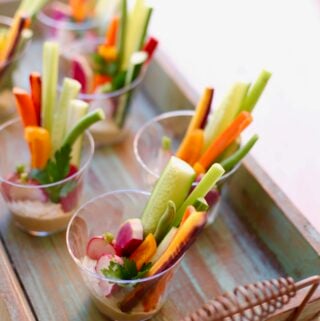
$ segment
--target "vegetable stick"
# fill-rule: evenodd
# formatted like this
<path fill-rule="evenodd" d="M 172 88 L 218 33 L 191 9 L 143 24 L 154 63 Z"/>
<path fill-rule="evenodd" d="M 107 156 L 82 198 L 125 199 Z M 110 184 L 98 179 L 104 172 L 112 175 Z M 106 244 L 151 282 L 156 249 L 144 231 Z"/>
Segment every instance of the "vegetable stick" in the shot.
<path fill-rule="evenodd" d="M 147 32 L 148 28 L 148 27 L 153 10 L 151 7 L 148 7 L 146 10 L 145 18 L 142 31 L 139 42 L 138 43 L 138 48 L 137 46 L 136 50 L 142 50 L 143 46 L 145 42 Z"/>
<path fill-rule="evenodd" d="M 265 88 L 271 76 L 271 73 L 263 69 L 258 78 L 248 93 L 241 107 L 241 110 L 252 112 L 261 95 Z"/>
<path fill-rule="evenodd" d="M 69 108 L 69 112 L 67 122 L 67 128 L 73 128 L 81 118 L 83 118 L 87 113 L 89 108 L 89 104 L 86 102 L 79 100 L 72 100 L 70 103 Z M 80 135 L 73 145 L 72 147 L 71 156 L 71 164 L 75 165 L 75 166 L 79 167 L 81 155 L 82 143 L 82 139 L 83 135 Z"/>
<path fill-rule="evenodd" d="M 221 162 L 221 166 L 225 169 L 226 172 L 230 170 L 235 166 L 248 154 L 259 138 L 259 136 L 257 135 L 253 135 L 250 139 L 245 145 L 240 148 L 233 154 L 228 158 L 224 160 Z"/>
<path fill-rule="evenodd" d="M 45 128 L 51 133 L 52 127 L 52 123 L 53 115 L 56 99 L 58 72 L 59 46 L 56 42 L 46 41 L 43 46 L 42 75 L 42 86 L 41 113 L 42 111 L 41 120 L 41 125 Z"/>
<path fill-rule="evenodd" d="M 36 72 L 32 72 L 29 77 L 30 86 L 31 90 L 31 96 L 34 107 L 35 113 L 36 113 L 37 125 L 40 126 L 41 124 L 41 76 L 40 74 Z"/>
<path fill-rule="evenodd" d="M 195 207 L 191 205 L 187 207 L 182 217 L 180 225 L 184 224 L 187 219 L 192 213 L 196 212 L 195 208 L 193 208 Z"/>
<path fill-rule="evenodd" d="M 194 129 L 191 133 L 187 134 L 183 140 L 177 153 L 176 152 L 176 156 L 192 165 L 200 158 L 203 146 L 204 140 L 204 131 L 201 129 Z"/>
<path fill-rule="evenodd" d="M 222 152 L 238 137 L 241 133 L 252 121 L 252 117 L 250 113 L 242 111 L 237 117 L 229 126 L 229 127 L 218 136 L 200 158 L 194 166 L 195 171 L 199 174 L 204 173 L 209 166 L 213 163 L 220 154 Z"/>
<path fill-rule="evenodd" d="M 173 225 L 178 227 L 182 218 L 188 206 L 193 205 L 198 198 L 205 197 L 208 192 L 214 187 L 216 183 L 224 173 L 225 171 L 219 163 L 213 164 L 194 189 L 185 200 L 178 210 L 175 217 Z"/>
<path fill-rule="evenodd" d="M 59 101 L 54 112 L 53 119 L 51 139 L 52 139 L 52 155 L 61 147 L 65 134 L 67 124 L 68 116 L 68 109 L 71 101 L 76 98 L 79 93 L 81 88 L 81 84 L 77 81 L 73 79 L 69 78 L 64 78 L 61 95 L 60 96 Z"/>
<path fill-rule="evenodd" d="M 126 40 L 128 35 L 127 34 L 128 15 L 127 10 L 127 0 L 122 0 L 121 3 L 121 14 L 118 37 L 117 45 L 118 53 L 118 61 L 120 68 L 123 63 Z M 126 71 L 126 68 L 121 69 Z"/>
<path fill-rule="evenodd" d="M 63 142 L 62 146 L 68 145 L 72 146 L 79 136 L 89 127 L 96 122 L 104 119 L 105 115 L 102 109 L 100 108 L 99 108 L 89 113 L 80 119 L 73 127 L 68 133 Z"/>
<path fill-rule="evenodd" d="M 69 4 L 71 9 L 71 14 L 74 19 L 78 22 L 81 22 L 85 20 L 86 18 L 86 5 L 85 7 L 86 0 L 69 0 Z"/>
<path fill-rule="evenodd" d="M 17 108 L 24 126 L 24 127 L 31 126 L 36 126 L 38 125 L 36 113 L 34 105 L 30 96 L 27 92 L 22 89 L 15 87 L 14 86 L 13 92 L 14 96 L 15 96 Z"/>
<path fill-rule="evenodd" d="M 152 37 L 150 37 L 146 43 L 143 48 L 143 51 L 147 52 L 148 56 L 146 63 L 150 62 L 156 49 L 158 45 L 158 40 L 156 38 Z"/>
<path fill-rule="evenodd" d="M 101 86 L 111 82 L 112 80 L 113 79 L 109 76 L 100 74 L 95 74 L 93 77 L 93 91 L 94 93 L 96 89 Z"/>
<path fill-rule="evenodd" d="M 118 58 L 118 54 L 116 46 L 107 45 L 103 44 L 104 45 L 99 45 L 98 50 L 98 54 L 102 57 L 107 61 L 114 61 Z"/>
<path fill-rule="evenodd" d="M 31 152 L 31 164 L 32 168 L 41 169 L 46 165 L 50 155 L 51 150 L 50 141 L 50 137 L 49 132 L 45 129 L 41 127 L 33 127 L 29 126 L 25 128 L 25 139 L 29 144 Z"/>
<path fill-rule="evenodd" d="M 162 215 L 159 220 L 156 229 L 154 233 L 154 236 L 158 244 L 160 243 L 164 236 L 165 236 L 172 225 L 173 220 L 175 215 L 176 209 L 175 203 L 169 199 L 167 207 Z"/>
<path fill-rule="evenodd" d="M 203 151 L 208 148 L 213 141 L 227 128 L 237 115 L 243 100 L 248 90 L 248 84 L 241 82 L 236 82 L 231 88 L 228 93 L 224 98 L 222 102 L 209 118 L 207 124 L 205 128 L 205 142 Z"/>
<path fill-rule="evenodd" d="M 131 260 L 135 261 L 138 272 L 142 267 L 142 266 L 150 261 L 152 257 L 156 252 L 157 247 L 157 243 L 155 237 L 150 232 L 145 238 L 142 243 L 138 246 L 130 256 Z"/>
<path fill-rule="evenodd" d="M 105 38 L 105 43 L 109 46 L 116 46 L 117 36 L 117 35 L 119 28 L 119 24 L 120 20 L 118 16 L 115 16 L 110 23 L 110 24 L 107 30 Z"/>

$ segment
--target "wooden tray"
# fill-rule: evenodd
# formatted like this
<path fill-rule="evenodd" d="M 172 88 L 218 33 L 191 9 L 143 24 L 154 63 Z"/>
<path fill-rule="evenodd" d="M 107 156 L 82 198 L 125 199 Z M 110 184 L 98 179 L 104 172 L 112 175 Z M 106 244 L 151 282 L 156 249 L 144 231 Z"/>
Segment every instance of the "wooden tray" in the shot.
<path fill-rule="evenodd" d="M 169 299 L 161 311 L 153 320 L 178 320 L 197 308 L 208 299 L 232 289 L 238 285 L 289 275 L 297 281 L 320 272 L 320 236 L 309 223 L 256 163 L 249 157 L 228 183 L 218 218 L 214 224 L 206 229 L 194 246 L 188 252 L 175 279 Z M 12 224 L 8 209 L 1 203 L 0 220 L 0 233 L 3 246 L 0 245 L 0 312 L 1 320 L 76 321 L 95 321 L 106 320 L 96 309 L 91 301 L 76 266 L 72 261 L 67 252 L 64 233 L 45 238 L 36 238 L 23 233 Z M 84 201 L 98 194 L 116 189 L 140 187 L 140 169 L 134 159 L 132 144 L 134 135 L 144 122 L 161 112 L 173 108 L 191 108 L 197 97 L 177 74 L 173 67 L 160 51 L 152 65 L 144 82 L 143 91 L 136 95 L 130 119 L 130 134 L 123 143 L 113 148 L 101 148 L 96 152 L 88 174 Z M 317 301 L 320 297 L 317 293 L 303 315 L 299 320 L 309 320 L 318 312 Z M 284 309 L 270 320 L 286 320 L 296 302 Z M 32 47 L 40 48 L 36 40 Z M 37 61 L 33 53 L 32 61 Z"/>

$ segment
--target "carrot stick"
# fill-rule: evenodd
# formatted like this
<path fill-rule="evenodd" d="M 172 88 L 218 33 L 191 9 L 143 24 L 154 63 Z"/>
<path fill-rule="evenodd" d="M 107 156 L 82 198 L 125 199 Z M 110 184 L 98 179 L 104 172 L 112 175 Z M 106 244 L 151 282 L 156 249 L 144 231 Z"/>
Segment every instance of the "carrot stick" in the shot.
<path fill-rule="evenodd" d="M 252 115 L 248 112 L 244 111 L 241 112 L 227 128 L 227 129 L 220 134 L 212 143 L 194 166 L 195 171 L 199 174 L 201 173 L 205 173 L 207 169 L 215 160 L 220 154 L 222 152 L 234 141 L 240 134 L 252 121 Z"/>
<path fill-rule="evenodd" d="M 38 125 L 36 113 L 34 105 L 30 96 L 27 92 L 22 89 L 16 87 L 13 89 L 13 93 L 15 97 L 16 101 L 17 108 L 24 126 L 26 127 L 29 126 L 36 126 Z"/>
<path fill-rule="evenodd" d="M 144 46 L 143 51 L 147 52 L 148 56 L 146 63 L 147 63 L 151 60 L 156 49 L 158 45 L 158 40 L 156 38 L 152 37 L 150 37 Z"/>
<path fill-rule="evenodd" d="M 120 20 L 118 16 L 115 16 L 112 20 L 106 33 L 106 39 L 105 43 L 109 46 L 116 46 L 117 35 L 119 28 L 119 24 Z"/>
<path fill-rule="evenodd" d="M 186 142 L 191 139 L 189 138 L 190 133 L 196 129 L 202 128 L 201 127 L 204 121 L 204 118 L 206 118 L 210 109 L 214 91 L 213 88 L 206 88 L 196 108 L 196 110 L 194 115 L 188 127 L 187 131 L 183 140 L 177 151 L 176 155 L 181 158 L 179 155 L 185 155 L 189 152 L 186 150 L 184 150 L 189 148 L 189 144 Z"/>
<path fill-rule="evenodd" d="M 181 144 L 179 149 L 176 154 L 176 156 L 192 165 L 198 160 L 201 155 L 202 147 L 203 149 L 204 139 L 204 131 L 201 129 L 195 129 L 190 133 L 186 135 Z"/>
<path fill-rule="evenodd" d="M 29 143 L 31 154 L 31 167 L 33 168 L 42 169 L 46 164 L 49 158 L 51 150 L 50 137 L 49 132 L 45 129 L 41 127 L 35 127 L 29 126 L 25 128 L 25 140 Z"/>
<path fill-rule="evenodd" d="M 31 96 L 35 111 L 36 114 L 37 124 L 39 127 L 41 124 L 41 76 L 38 72 L 33 72 L 32 74 L 31 72 L 29 79 L 31 91 Z"/>
<path fill-rule="evenodd" d="M 149 262 L 154 254 L 155 254 L 157 247 L 157 243 L 155 238 L 152 233 L 148 234 L 144 240 L 138 247 L 130 256 L 131 260 L 135 261 L 137 268 L 138 272 L 140 270 L 143 265 L 144 264 Z"/>
<path fill-rule="evenodd" d="M 104 45 L 99 45 L 98 50 L 98 54 L 103 57 L 106 61 L 114 61 L 117 59 L 118 55 L 118 54 L 116 46 L 111 46 L 103 44 Z"/>
<path fill-rule="evenodd" d="M 195 208 L 191 205 L 187 207 L 183 216 L 181 220 L 180 226 L 181 225 L 182 225 L 193 212 L 196 212 Z"/>
<path fill-rule="evenodd" d="M 100 86 L 110 82 L 112 81 L 112 78 L 106 75 L 96 74 L 95 74 L 93 79 L 93 83 L 92 88 L 93 86 L 93 92 Z"/>
<path fill-rule="evenodd" d="M 81 22 L 85 20 L 87 15 L 86 8 L 85 4 L 86 0 L 69 0 L 69 4 L 71 9 L 71 15 L 77 22 Z"/>

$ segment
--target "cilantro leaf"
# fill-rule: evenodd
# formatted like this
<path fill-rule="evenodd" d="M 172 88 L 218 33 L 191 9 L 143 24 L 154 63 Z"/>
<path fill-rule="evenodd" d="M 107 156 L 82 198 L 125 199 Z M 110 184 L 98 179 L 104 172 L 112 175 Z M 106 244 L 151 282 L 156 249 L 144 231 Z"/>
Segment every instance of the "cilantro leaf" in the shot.
<path fill-rule="evenodd" d="M 144 277 L 151 267 L 152 263 L 150 262 L 146 264 L 144 264 L 140 270 L 139 272 L 137 269 L 136 262 L 128 258 L 124 258 L 123 260 L 123 264 L 120 264 L 116 262 L 112 261 L 110 261 L 108 268 L 105 268 L 101 270 L 101 271 L 105 277 L 110 278 L 124 280 L 136 280 L 141 278 Z"/>
<path fill-rule="evenodd" d="M 53 159 L 49 159 L 45 167 L 41 170 L 35 169 L 30 172 L 30 177 L 38 182 L 42 185 L 50 184 L 57 182 L 66 178 L 68 174 L 70 169 L 71 151 L 71 145 L 64 145 L 61 149 L 56 151 Z M 69 181 L 64 184 L 56 186 L 46 188 L 46 191 L 50 200 L 55 203 L 57 203 L 60 201 L 61 197 L 65 197 L 69 193 L 76 187 L 76 181 Z"/>

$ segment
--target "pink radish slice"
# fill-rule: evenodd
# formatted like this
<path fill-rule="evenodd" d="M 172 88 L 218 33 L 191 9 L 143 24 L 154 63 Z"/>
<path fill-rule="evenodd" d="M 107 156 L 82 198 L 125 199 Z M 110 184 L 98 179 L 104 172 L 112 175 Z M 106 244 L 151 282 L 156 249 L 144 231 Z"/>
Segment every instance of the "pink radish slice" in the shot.
<path fill-rule="evenodd" d="M 97 261 L 96 268 L 96 272 L 102 276 L 104 276 L 101 270 L 106 269 L 108 269 L 110 262 L 113 261 L 120 264 L 123 264 L 123 261 L 121 257 L 115 255 L 111 255 L 107 254 L 100 257 L 101 258 Z M 117 289 L 117 285 L 109 282 L 108 281 L 100 280 L 99 282 L 99 286 L 101 291 L 104 296 L 108 296 L 109 295 Z"/>
<path fill-rule="evenodd" d="M 1 186 L 4 198 L 10 201 L 36 201 L 44 203 L 47 202 L 48 198 L 44 190 L 40 188 L 40 186 L 35 180 L 30 180 L 25 183 L 21 182 L 18 175 L 16 173 L 9 176 L 8 181 L 14 183 L 22 185 L 20 186 L 16 186 L 9 184 L 11 183 L 3 182 Z M 23 184 L 27 185 L 23 188 Z M 34 185 L 34 188 L 29 187 Z"/>
<path fill-rule="evenodd" d="M 86 252 L 88 257 L 95 260 L 99 260 L 101 256 L 108 255 L 115 255 L 115 251 L 113 246 L 109 243 L 101 236 L 95 236 L 90 239 L 87 245 Z"/>
<path fill-rule="evenodd" d="M 115 247 L 117 255 L 122 256 L 128 256 L 140 245 L 143 240 L 143 228 L 141 220 L 138 217 L 133 219 L 129 219 L 121 225 L 116 237 L 115 243 Z"/>
<path fill-rule="evenodd" d="M 88 93 L 91 91 L 92 85 L 93 74 L 90 66 L 88 62 L 85 57 L 78 55 L 79 56 L 74 56 L 71 63 L 71 78 L 75 79 L 80 82 L 81 86 L 81 92 L 84 93 Z"/>
<path fill-rule="evenodd" d="M 70 7 L 67 5 L 63 3 L 55 1 L 51 4 L 49 9 L 51 18 L 52 18 L 55 20 L 65 20 L 69 19 L 70 15 Z"/>

